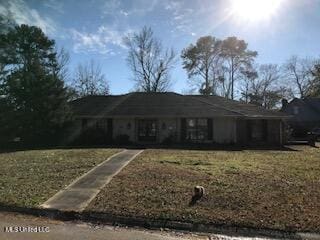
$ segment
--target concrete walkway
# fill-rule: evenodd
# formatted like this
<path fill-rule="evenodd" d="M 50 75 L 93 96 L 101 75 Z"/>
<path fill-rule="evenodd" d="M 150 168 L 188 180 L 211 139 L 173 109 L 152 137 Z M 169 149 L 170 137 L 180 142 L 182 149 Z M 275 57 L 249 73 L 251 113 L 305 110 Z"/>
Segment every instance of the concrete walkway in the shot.
<path fill-rule="evenodd" d="M 95 167 L 91 170 L 77 179 L 72 183 L 64 189 L 60 191 L 40 206 L 42 208 L 55 209 L 63 211 L 73 211 L 80 212 L 84 210 L 87 206 L 95 197 L 105 185 L 109 183 L 113 176 L 120 172 L 125 166 L 139 154 L 144 150 L 125 150 L 112 156 L 102 163 Z"/>

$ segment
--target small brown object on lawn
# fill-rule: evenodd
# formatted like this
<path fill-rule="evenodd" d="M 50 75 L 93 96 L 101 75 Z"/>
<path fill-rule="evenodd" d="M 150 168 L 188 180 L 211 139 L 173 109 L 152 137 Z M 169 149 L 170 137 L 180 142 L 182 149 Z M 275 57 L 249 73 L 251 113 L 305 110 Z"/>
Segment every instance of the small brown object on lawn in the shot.
<path fill-rule="evenodd" d="M 205 192 L 204 187 L 200 186 L 195 186 L 194 189 L 194 195 L 192 197 L 190 204 L 191 206 L 195 204 L 198 200 L 202 198 Z"/>
<path fill-rule="evenodd" d="M 200 186 L 195 186 L 194 191 L 194 196 L 196 196 L 200 199 L 204 194 L 204 187 Z"/>

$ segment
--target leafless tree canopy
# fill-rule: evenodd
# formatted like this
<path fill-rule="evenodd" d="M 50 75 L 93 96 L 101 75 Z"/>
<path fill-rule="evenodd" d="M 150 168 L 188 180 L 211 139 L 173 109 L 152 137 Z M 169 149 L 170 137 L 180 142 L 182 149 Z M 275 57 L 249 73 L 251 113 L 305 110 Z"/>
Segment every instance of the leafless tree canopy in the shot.
<path fill-rule="evenodd" d="M 160 41 L 154 37 L 153 32 L 151 28 L 144 27 L 141 32 L 125 37 L 125 43 L 129 50 L 127 58 L 128 65 L 129 65 L 133 73 L 136 86 L 139 91 L 150 92 L 164 92 L 168 90 L 170 86 L 170 71 L 175 63 L 175 53 L 173 49 L 164 49 Z"/>
<path fill-rule="evenodd" d="M 315 97 L 320 97 L 320 61 L 319 59 L 314 67 L 313 66 L 312 73 L 313 77 L 312 86 L 310 93 L 310 96 Z"/>
<path fill-rule="evenodd" d="M 284 77 L 287 81 L 287 83 L 292 85 L 293 87 L 294 94 L 297 95 L 302 98 L 308 96 L 312 92 L 314 76 L 313 77 L 312 70 L 317 62 L 315 59 L 309 58 L 300 58 L 296 56 L 292 56 L 291 58 L 287 60 L 283 67 L 284 73 Z"/>
<path fill-rule="evenodd" d="M 242 96 L 241 100 L 245 101 L 247 103 L 253 103 L 262 106 L 267 109 L 272 109 L 277 107 L 280 102 L 282 98 L 286 98 L 290 93 L 290 89 L 285 87 L 281 82 L 281 69 L 278 65 L 274 64 L 264 64 L 259 66 L 255 66 L 250 72 L 243 72 L 243 80 L 241 84 L 242 88 Z"/>
<path fill-rule="evenodd" d="M 55 74 L 61 79 L 66 82 L 68 80 L 69 74 L 68 67 L 70 60 L 70 56 L 68 52 L 63 48 L 62 47 L 58 53 L 57 52 L 57 57 L 58 65 L 56 71 L 55 69 Z"/>
<path fill-rule="evenodd" d="M 91 95 L 105 95 L 109 93 L 109 84 L 104 74 L 102 73 L 101 66 L 97 63 L 92 60 L 91 61 L 83 64 L 79 64 L 76 69 L 75 75 L 73 81 L 73 87 L 75 90 L 78 96 L 82 96 L 80 97 Z"/>

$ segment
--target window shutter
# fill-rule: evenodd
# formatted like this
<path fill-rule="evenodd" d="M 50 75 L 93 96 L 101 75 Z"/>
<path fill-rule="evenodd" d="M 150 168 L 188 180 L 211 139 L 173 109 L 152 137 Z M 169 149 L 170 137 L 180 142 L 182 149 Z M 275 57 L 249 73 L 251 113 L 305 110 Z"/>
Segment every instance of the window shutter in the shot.
<path fill-rule="evenodd" d="M 183 118 L 181 120 L 181 140 L 182 142 L 186 140 L 186 120 L 187 119 Z"/>
<path fill-rule="evenodd" d="M 246 122 L 247 138 L 246 140 L 247 142 L 251 141 L 252 137 L 252 122 L 254 121 L 248 120 Z"/>
<path fill-rule="evenodd" d="M 82 119 L 82 130 L 85 130 L 87 127 L 88 123 L 87 119 Z"/>
<path fill-rule="evenodd" d="M 208 118 L 207 121 L 208 137 L 208 140 L 213 140 L 213 120 L 210 118 Z"/>
<path fill-rule="evenodd" d="M 263 121 L 262 124 L 263 130 L 262 128 L 263 134 L 263 141 L 267 141 L 268 139 L 267 140 L 268 134 L 268 122 L 265 118 L 264 120 L 261 121 Z"/>
<path fill-rule="evenodd" d="M 112 140 L 113 132 L 113 120 L 109 118 L 108 120 L 107 118 L 107 136 L 108 140 Z"/>

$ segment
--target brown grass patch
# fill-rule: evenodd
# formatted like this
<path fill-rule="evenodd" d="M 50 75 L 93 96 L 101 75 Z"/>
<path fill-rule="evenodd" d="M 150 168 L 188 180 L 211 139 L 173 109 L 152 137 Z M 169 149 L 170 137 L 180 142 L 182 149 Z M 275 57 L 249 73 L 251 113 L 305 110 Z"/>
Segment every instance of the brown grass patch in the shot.
<path fill-rule="evenodd" d="M 55 193 L 69 184 L 76 178 L 88 171 L 92 168 L 120 150 L 116 149 L 56 149 L 54 150 L 40 150 L 20 151 L 9 153 L 0 153 L 0 205 L 5 206 L 34 207 L 42 203 L 55 194 Z"/>
<path fill-rule="evenodd" d="M 267 228 L 285 230 L 320 231 L 320 149 L 299 146 L 295 151 L 198 151 L 176 150 L 147 150 L 143 153 L 113 179 L 110 184 L 105 187 L 90 205 L 87 210 L 103 212 L 117 215 L 135 217 L 144 217 L 152 219 L 166 219 L 191 222 L 223 224 L 261 228 Z M 205 197 L 193 206 L 189 206 L 195 184 L 205 186 L 206 192 Z"/>

